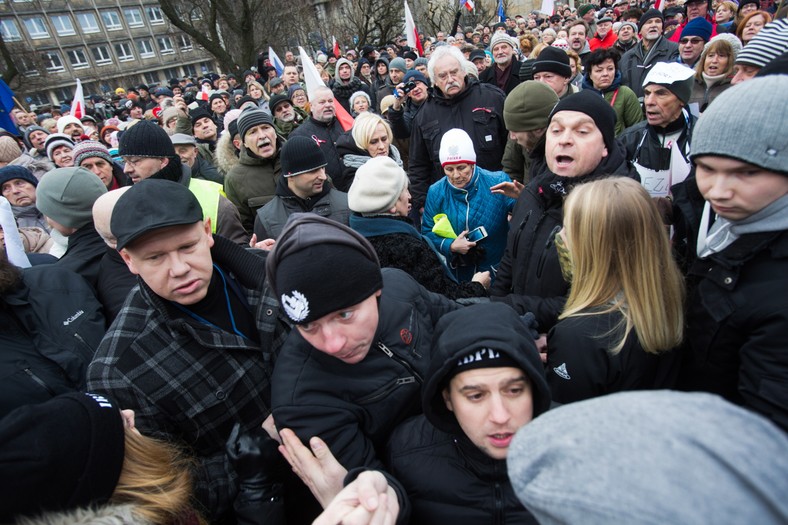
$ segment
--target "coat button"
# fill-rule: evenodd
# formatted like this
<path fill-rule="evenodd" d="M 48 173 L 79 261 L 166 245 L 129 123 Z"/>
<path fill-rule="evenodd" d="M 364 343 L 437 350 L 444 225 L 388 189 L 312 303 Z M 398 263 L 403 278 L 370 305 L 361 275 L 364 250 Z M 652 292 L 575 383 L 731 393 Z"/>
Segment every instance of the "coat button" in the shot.
<path fill-rule="evenodd" d="M 726 277 L 724 280 L 724 282 L 727 286 L 727 284 L 731 284 L 733 280 L 731 277 Z"/>
<path fill-rule="evenodd" d="M 267 316 L 271 316 L 273 314 L 273 310 L 269 308 L 270 309 L 267 309 L 265 313 L 266 313 Z"/>
<path fill-rule="evenodd" d="M 222 390 L 221 389 L 217 391 L 215 395 L 218 400 L 224 400 L 226 396 L 226 393 Z"/>

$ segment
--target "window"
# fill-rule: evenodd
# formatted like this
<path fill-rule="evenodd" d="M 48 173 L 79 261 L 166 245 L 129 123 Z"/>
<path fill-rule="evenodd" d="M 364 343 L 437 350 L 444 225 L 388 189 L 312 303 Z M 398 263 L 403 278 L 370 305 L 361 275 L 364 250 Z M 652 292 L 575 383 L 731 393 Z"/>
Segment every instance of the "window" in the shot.
<path fill-rule="evenodd" d="M 73 100 L 74 95 L 73 90 L 69 87 L 64 88 L 60 88 L 55 91 L 57 99 L 62 101 L 67 104 L 71 104 Z"/>
<path fill-rule="evenodd" d="M 48 72 L 59 72 L 64 70 L 63 63 L 59 54 L 54 51 L 50 51 L 42 54 L 42 60 Z"/>
<path fill-rule="evenodd" d="M 163 16 L 161 11 L 159 7 L 147 7 L 146 12 L 149 20 L 152 25 L 156 25 L 163 24 L 164 22 Z"/>
<path fill-rule="evenodd" d="M 46 93 L 34 93 L 25 98 L 27 102 L 32 105 L 41 106 L 51 104 L 51 101 Z M 33 109 L 31 106 L 31 110 Z"/>
<path fill-rule="evenodd" d="M 96 65 L 104 65 L 112 63 L 112 58 L 110 52 L 109 47 L 105 45 L 100 45 L 92 48 L 91 51 Z"/>
<path fill-rule="evenodd" d="M 21 40 L 21 35 L 18 27 L 14 20 L 10 19 L 3 19 L 0 23 L 0 32 L 4 41 L 9 42 Z"/>
<path fill-rule="evenodd" d="M 158 37 L 157 39 L 159 50 L 161 54 L 169 54 L 174 53 L 174 51 L 170 37 L 165 36 L 163 37 Z"/>
<path fill-rule="evenodd" d="M 193 49 L 192 43 L 190 39 L 187 35 L 182 34 L 177 37 L 178 44 L 181 51 L 189 51 Z"/>
<path fill-rule="evenodd" d="M 131 44 L 127 42 L 115 43 L 115 50 L 119 61 L 127 61 L 134 60 L 134 56 Z"/>
<path fill-rule="evenodd" d="M 56 32 L 59 36 L 68 36 L 76 34 L 74 27 L 70 18 L 68 15 L 56 15 L 51 17 L 51 21 L 54 28 Z"/>
<path fill-rule="evenodd" d="M 36 65 L 33 60 L 22 56 L 19 57 L 17 57 L 16 63 L 20 71 L 26 76 L 35 76 L 40 75 Z"/>
<path fill-rule="evenodd" d="M 145 83 L 149 85 L 156 84 L 159 82 L 159 77 L 157 73 L 153 72 L 147 72 L 143 75 L 144 77 Z"/>
<path fill-rule="evenodd" d="M 77 69 L 89 67 L 89 63 L 86 55 L 83 49 L 73 49 L 66 52 L 70 63 L 73 69 Z"/>
<path fill-rule="evenodd" d="M 172 67 L 174 68 L 168 68 L 163 70 L 164 76 L 167 79 L 179 78 L 181 76 L 177 67 Z"/>
<path fill-rule="evenodd" d="M 102 11 L 101 16 L 105 26 L 110 31 L 122 29 L 122 25 L 118 13 L 113 10 L 111 11 Z"/>
<path fill-rule="evenodd" d="M 96 17 L 93 13 L 87 12 L 89 13 L 80 13 L 76 15 L 78 23 L 82 30 L 82 32 L 86 34 L 99 32 L 100 30 Z"/>
<path fill-rule="evenodd" d="M 37 39 L 48 38 L 49 34 L 45 24 L 43 18 L 39 17 L 35 17 L 33 18 L 25 19 L 24 22 L 26 28 L 29 34 L 32 39 Z"/>
<path fill-rule="evenodd" d="M 139 54 L 141 58 L 149 58 L 155 56 L 155 53 L 150 39 L 142 39 L 137 41 L 137 47 Z"/>
<path fill-rule="evenodd" d="M 188 65 L 184 65 L 183 68 L 186 76 L 191 77 L 195 77 L 197 76 L 197 72 L 195 67 L 192 63 Z"/>
<path fill-rule="evenodd" d="M 144 25 L 144 23 L 140 9 L 136 8 L 125 8 L 123 10 L 124 16 L 129 27 L 140 27 Z"/>

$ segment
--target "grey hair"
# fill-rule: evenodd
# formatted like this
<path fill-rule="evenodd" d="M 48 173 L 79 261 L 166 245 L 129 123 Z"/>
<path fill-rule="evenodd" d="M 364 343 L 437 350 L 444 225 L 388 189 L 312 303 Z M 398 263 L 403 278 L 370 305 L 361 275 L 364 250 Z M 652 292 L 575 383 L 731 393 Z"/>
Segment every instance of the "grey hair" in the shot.
<path fill-rule="evenodd" d="M 427 66 L 430 79 L 432 79 L 435 83 L 435 78 L 434 70 L 436 62 L 448 56 L 452 57 L 457 61 L 459 66 L 462 71 L 466 71 L 465 66 L 466 59 L 460 50 L 453 46 L 441 46 L 433 51 Z"/>

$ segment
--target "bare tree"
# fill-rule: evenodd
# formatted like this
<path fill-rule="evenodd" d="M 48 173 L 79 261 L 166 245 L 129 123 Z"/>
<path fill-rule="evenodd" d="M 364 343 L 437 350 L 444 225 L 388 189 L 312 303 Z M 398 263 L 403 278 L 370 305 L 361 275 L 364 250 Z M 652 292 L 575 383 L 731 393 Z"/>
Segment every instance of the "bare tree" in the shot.
<path fill-rule="evenodd" d="M 306 42 L 306 33 L 308 26 L 304 21 L 316 18 L 311 0 L 288 0 L 284 2 L 266 2 L 258 0 L 160 0 L 160 7 L 172 24 L 190 36 L 219 62 L 222 68 L 229 71 L 238 71 L 255 64 L 259 53 L 270 46 L 285 46 L 295 37 L 297 41 Z"/>
<path fill-rule="evenodd" d="M 345 0 L 340 8 L 340 14 L 341 18 L 338 22 L 338 32 L 344 42 L 352 41 L 353 37 L 357 37 L 357 46 L 361 47 L 368 44 L 381 44 L 391 41 L 395 35 L 402 34 L 404 26 L 404 10 L 402 2 L 387 0 Z"/>

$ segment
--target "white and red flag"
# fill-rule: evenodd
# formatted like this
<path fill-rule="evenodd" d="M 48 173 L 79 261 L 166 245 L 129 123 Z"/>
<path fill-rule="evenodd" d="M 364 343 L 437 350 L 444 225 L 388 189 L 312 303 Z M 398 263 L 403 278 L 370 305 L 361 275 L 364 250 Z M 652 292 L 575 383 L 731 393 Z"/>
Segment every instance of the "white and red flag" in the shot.
<path fill-rule="evenodd" d="M 423 56 L 424 54 L 423 46 L 419 37 L 418 31 L 409 8 L 407 1 L 404 2 L 405 14 L 405 30 L 407 42 L 409 47 L 414 50 L 417 50 L 419 56 Z"/>

